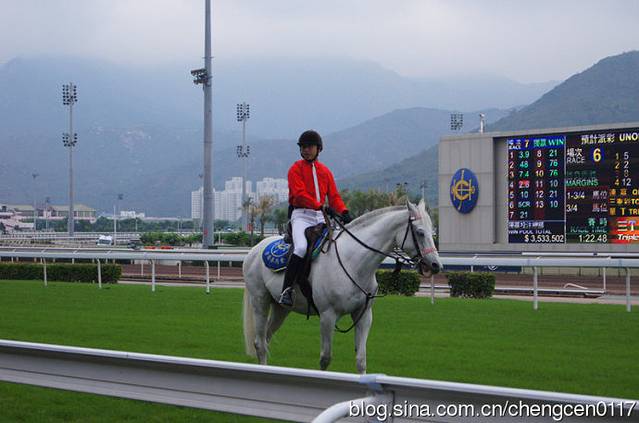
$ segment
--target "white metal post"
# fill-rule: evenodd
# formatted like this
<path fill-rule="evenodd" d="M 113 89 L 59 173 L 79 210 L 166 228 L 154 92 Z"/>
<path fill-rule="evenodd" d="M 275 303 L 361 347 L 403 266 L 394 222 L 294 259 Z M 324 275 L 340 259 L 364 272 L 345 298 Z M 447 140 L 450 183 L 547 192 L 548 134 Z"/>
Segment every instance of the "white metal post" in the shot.
<path fill-rule="evenodd" d="M 98 281 L 98 285 L 101 290 L 102 287 L 102 282 L 101 267 L 101 263 L 100 259 L 97 259 L 97 263 Z"/>
<path fill-rule="evenodd" d="M 434 283 L 434 275 L 431 275 L 430 281 L 431 283 L 431 304 L 434 304 L 435 300 Z"/>
<path fill-rule="evenodd" d="M 209 294 L 210 292 L 210 281 L 209 262 L 207 261 L 205 261 L 206 275 L 206 293 Z"/>
<path fill-rule="evenodd" d="M 182 276 L 182 268 L 181 261 L 178 261 L 178 276 L 181 280 Z"/>
<path fill-rule="evenodd" d="M 626 268 L 626 308 L 629 313 L 631 310 L 631 298 L 630 293 L 631 295 L 630 286 L 630 268 Z"/>
<path fill-rule="evenodd" d="M 45 287 L 48 286 L 47 275 L 46 259 L 42 258 L 43 267 L 44 285 Z"/>
<path fill-rule="evenodd" d="M 538 271 L 537 267 L 533 267 L 533 289 L 534 293 L 533 298 L 533 306 L 534 310 L 538 310 Z"/>
<path fill-rule="evenodd" d="M 156 286 L 155 267 L 155 260 L 153 259 L 151 260 L 152 274 L 152 292 L 155 292 Z"/>
<path fill-rule="evenodd" d="M 221 278 L 221 269 L 220 262 L 218 259 L 217 264 L 217 280 L 219 281 Z"/>
<path fill-rule="evenodd" d="M 140 275 L 143 276 L 144 276 L 144 260 L 140 260 Z"/>
<path fill-rule="evenodd" d="M 602 268 L 602 273 L 603 287 L 603 291 L 605 295 L 606 292 L 606 267 Z"/>

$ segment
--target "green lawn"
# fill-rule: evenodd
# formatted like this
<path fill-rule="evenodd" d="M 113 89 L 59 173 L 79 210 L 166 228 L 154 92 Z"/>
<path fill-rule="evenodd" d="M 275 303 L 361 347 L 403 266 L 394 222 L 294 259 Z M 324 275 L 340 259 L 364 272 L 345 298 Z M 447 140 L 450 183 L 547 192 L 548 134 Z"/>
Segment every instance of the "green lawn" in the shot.
<path fill-rule="evenodd" d="M 368 344 L 368 372 L 391 375 L 639 399 L 639 359 L 639 312 L 626 313 L 624 306 L 541 303 L 538 311 L 533 311 L 530 303 L 517 301 L 444 299 L 431 306 L 429 298 L 388 297 L 377 300 L 374 310 L 374 321 Z M 35 281 L 0 281 L 0 338 L 48 343 L 245 362 L 254 362 L 243 353 L 241 321 L 242 290 L 236 289 L 214 289 L 209 296 L 202 289 L 159 287 L 154 294 L 147 286 L 110 285 L 99 291 L 95 285 L 50 282 L 48 288 Z M 0 383 L 0 420 L 20 421 L 233 421 L 233 417 L 218 413 Z M 317 369 L 319 357 L 319 327 L 317 317 L 307 322 L 303 316 L 293 315 L 274 338 L 271 348 L 270 364 Z M 335 334 L 334 358 L 329 370 L 355 372 L 352 334 Z M 238 416 L 235 421 L 258 421 Z"/>

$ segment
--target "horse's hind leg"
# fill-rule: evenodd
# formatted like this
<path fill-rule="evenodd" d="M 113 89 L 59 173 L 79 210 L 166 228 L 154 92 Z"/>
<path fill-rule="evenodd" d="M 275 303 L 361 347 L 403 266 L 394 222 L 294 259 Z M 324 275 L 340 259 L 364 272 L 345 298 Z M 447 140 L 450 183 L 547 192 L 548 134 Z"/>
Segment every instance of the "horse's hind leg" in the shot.
<path fill-rule="evenodd" d="M 366 348 L 369 331 L 372 324 L 372 308 L 369 306 L 355 326 L 355 337 L 356 359 L 357 371 L 362 374 L 366 373 Z M 359 311 L 351 314 L 353 319 L 359 318 Z"/>
<path fill-rule="evenodd" d="M 271 308 L 271 313 L 268 320 L 267 330 L 266 335 L 266 339 L 267 345 L 270 344 L 273 335 L 281 326 L 291 310 L 286 309 L 282 307 L 277 304 L 273 304 Z"/>
<path fill-rule="evenodd" d="M 332 341 L 335 325 L 337 318 L 334 312 L 331 310 L 320 314 L 321 338 L 320 370 L 326 370 L 331 361 Z"/>
<path fill-rule="evenodd" d="M 266 337 L 266 328 L 270 306 L 271 307 L 270 296 L 266 295 L 267 296 L 254 297 L 251 302 L 254 310 L 255 328 L 255 345 L 256 353 L 259 363 L 265 365 L 267 364 L 267 357 L 268 351 Z"/>

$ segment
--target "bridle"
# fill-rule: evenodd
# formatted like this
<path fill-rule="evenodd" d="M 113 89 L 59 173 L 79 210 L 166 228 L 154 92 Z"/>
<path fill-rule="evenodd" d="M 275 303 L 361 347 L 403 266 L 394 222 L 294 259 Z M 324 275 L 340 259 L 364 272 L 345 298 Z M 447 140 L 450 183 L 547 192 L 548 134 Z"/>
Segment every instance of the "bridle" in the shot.
<path fill-rule="evenodd" d="M 347 233 L 351 237 L 358 243 L 365 248 L 376 253 L 392 259 L 401 265 L 406 265 L 412 267 L 424 262 L 425 255 L 437 251 L 435 247 L 421 249 L 419 245 L 415 231 L 414 221 L 419 220 L 409 213 L 409 216 L 404 235 L 399 251 L 397 249 L 390 254 L 379 250 L 366 244 L 354 235 L 339 218 L 334 218 L 333 221 L 336 222 L 342 231 L 333 239 L 329 240 L 329 245 L 325 253 L 330 249 L 330 244 L 335 244 L 337 249 L 337 244 L 335 243 L 343 233 Z M 411 257 L 404 254 L 404 248 L 409 232 L 411 233 L 411 237 L 417 253 Z M 325 220 L 327 220 L 325 215 Z"/>
<path fill-rule="evenodd" d="M 386 253 L 368 245 L 362 241 L 346 228 L 345 224 L 338 218 L 333 219 L 342 230 L 333 240 L 329 233 L 328 242 L 328 248 L 322 253 L 327 253 L 331 245 L 335 244 L 335 250 L 338 261 L 342 269 L 351 281 L 366 297 L 365 303 L 359 315 L 348 329 L 340 329 L 335 323 L 335 329 L 342 333 L 347 333 L 358 323 L 367 309 L 369 303 L 373 298 L 382 297 L 386 295 L 377 295 L 377 290 L 373 293 L 365 291 L 354 279 L 346 269 L 340 257 L 336 241 L 344 233 L 350 235 L 354 240 L 365 248 L 376 253 L 396 260 L 395 271 L 396 273 L 400 271 L 402 265 L 419 266 L 424 263 L 425 254 L 436 251 L 436 248 L 420 249 L 415 232 L 414 221 L 417 220 L 409 211 L 409 217 L 402 243 L 400 247 L 400 251 L 395 250 L 390 254 Z M 403 254 L 403 249 L 410 230 L 413 242 L 417 252 L 413 257 L 409 257 Z M 329 222 L 328 217 L 324 211 L 325 220 Z"/>
<path fill-rule="evenodd" d="M 408 258 L 411 264 L 416 267 L 426 263 L 424 261 L 425 255 L 437 251 L 435 247 L 421 249 L 417 240 L 415 232 L 414 221 L 418 219 L 409 212 L 409 217 L 408 222 L 404 236 L 400 248 L 401 251 L 404 251 L 404 246 L 410 229 L 411 236 L 415 247 L 417 252 L 414 256 Z M 398 267 L 396 264 L 396 272 Z"/>

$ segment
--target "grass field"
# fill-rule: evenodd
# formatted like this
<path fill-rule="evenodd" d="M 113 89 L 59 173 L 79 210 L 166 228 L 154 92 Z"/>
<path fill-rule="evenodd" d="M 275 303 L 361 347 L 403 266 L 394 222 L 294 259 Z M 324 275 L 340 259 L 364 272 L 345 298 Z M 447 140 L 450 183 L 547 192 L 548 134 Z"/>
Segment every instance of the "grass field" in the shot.
<path fill-rule="evenodd" d="M 533 311 L 530 303 L 521 301 L 442 299 L 431 305 L 429 299 L 391 296 L 377 300 L 374 309 L 374 321 L 368 344 L 368 372 L 391 375 L 639 399 L 639 312 L 627 313 L 623 306 L 541 303 L 538 311 Z M 0 338 L 38 342 L 232 361 L 254 362 L 244 355 L 241 322 L 242 291 L 238 289 L 216 289 L 206 296 L 203 289 L 159 287 L 153 294 L 147 286 L 111 285 L 99 291 L 95 285 L 60 283 L 49 283 L 48 288 L 35 281 L 0 281 Z M 9 384 L 0 382 L 0 421 L 260 421 L 203 411 Z M 307 322 L 303 316 L 291 315 L 271 344 L 270 364 L 317 369 L 319 360 L 319 327 L 317 317 Z M 352 334 L 335 334 L 333 361 L 329 370 L 355 372 Z"/>

